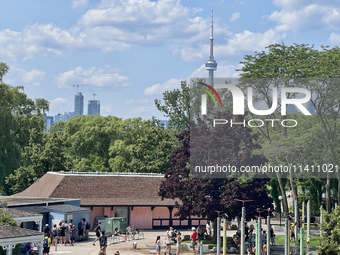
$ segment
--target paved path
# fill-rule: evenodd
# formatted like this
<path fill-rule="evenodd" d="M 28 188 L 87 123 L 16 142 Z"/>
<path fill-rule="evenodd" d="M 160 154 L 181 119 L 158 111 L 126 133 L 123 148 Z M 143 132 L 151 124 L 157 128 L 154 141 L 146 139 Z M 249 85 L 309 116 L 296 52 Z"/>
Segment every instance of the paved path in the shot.
<path fill-rule="evenodd" d="M 148 230 L 144 232 L 145 239 L 136 240 L 138 243 L 137 249 L 138 250 L 134 251 L 132 245 L 133 241 L 125 242 L 122 240 L 121 242 L 109 243 L 107 250 L 107 255 L 113 255 L 116 250 L 119 250 L 120 254 L 125 255 L 129 254 L 133 255 L 156 254 L 155 247 L 154 243 L 157 236 L 161 236 L 162 251 L 164 251 L 165 246 L 164 243 L 164 238 L 165 230 Z M 56 252 L 54 246 L 51 247 L 50 255 L 64 254 L 77 255 L 97 255 L 99 251 L 99 243 L 97 240 L 96 246 L 92 246 L 95 236 L 94 232 L 90 232 L 89 239 L 88 241 L 78 242 L 75 243 L 75 246 L 68 246 L 70 245 L 62 246 L 58 245 Z M 272 250 L 271 255 L 284 255 L 284 250 L 283 245 L 278 245 L 276 246 L 272 246 Z M 235 230 L 230 230 L 226 232 L 229 237 L 235 234 Z M 181 231 L 182 236 L 191 234 L 189 230 Z M 180 254 L 193 254 L 190 252 L 184 252 Z M 317 254 L 313 251 L 312 251 L 311 255 Z M 173 250 L 171 254 L 175 254 L 175 250 Z M 284 233 L 275 233 L 279 235 Z M 175 249 L 174 245 L 172 249 Z"/>

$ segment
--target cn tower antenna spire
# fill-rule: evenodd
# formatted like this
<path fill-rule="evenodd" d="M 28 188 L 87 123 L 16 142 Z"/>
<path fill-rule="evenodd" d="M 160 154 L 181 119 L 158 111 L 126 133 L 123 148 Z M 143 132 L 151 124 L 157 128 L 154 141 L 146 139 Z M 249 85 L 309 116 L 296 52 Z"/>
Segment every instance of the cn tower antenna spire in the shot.
<path fill-rule="evenodd" d="M 209 73 L 209 83 L 212 87 L 214 85 L 213 83 L 213 79 L 214 73 L 213 73 L 217 68 L 217 64 L 215 60 L 214 61 L 213 50 L 213 39 L 214 41 L 213 32 L 213 12 L 212 10 L 212 15 L 210 33 L 210 53 L 209 60 L 205 63 L 205 67 L 206 69 Z"/>

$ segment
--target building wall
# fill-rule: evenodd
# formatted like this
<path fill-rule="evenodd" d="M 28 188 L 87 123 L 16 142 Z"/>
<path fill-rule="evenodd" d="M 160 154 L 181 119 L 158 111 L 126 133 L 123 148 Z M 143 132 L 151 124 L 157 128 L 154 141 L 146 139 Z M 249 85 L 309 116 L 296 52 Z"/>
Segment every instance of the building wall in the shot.
<path fill-rule="evenodd" d="M 104 216 L 106 216 L 110 218 L 113 217 L 115 217 L 115 208 L 113 207 L 114 208 L 110 207 L 104 207 Z"/>
<path fill-rule="evenodd" d="M 91 210 L 91 212 L 89 214 L 89 222 L 91 225 L 91 229 L 93 229 L 94 224 L 94 220 L 96 216 L 104 216 L 104 207 L 94 207 L 93 206 L 92 211 L 90 207 L 83 207 Z"/>
<path fill-rule="evenodd" d="M 152 217 L 153 219 L 162 218 L 170 218 L 170 213 L 168 208 L 166 207 L 155 207 L 153 211 L 152 212 Z"/>
<path fill-rule="evenodd" d="M 133 207 L 133 211 L 131 207 L 130 210 L 130 223 L 133 228 L 144 229 L 152 229 L 152 216 L 153 214 L 151 210 L 151 207 Z"/>

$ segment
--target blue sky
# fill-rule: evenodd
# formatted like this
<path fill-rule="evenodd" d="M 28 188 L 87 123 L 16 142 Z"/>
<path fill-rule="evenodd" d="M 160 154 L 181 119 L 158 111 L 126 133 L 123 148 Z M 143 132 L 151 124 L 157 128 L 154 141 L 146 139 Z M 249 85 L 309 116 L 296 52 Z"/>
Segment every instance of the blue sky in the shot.
<path fill-rule="evenodd" d="M 218 66 L 214 77 L 238 77 L 235 69 L 239 68 L 244 55 L 264 50 L 270 44 L 283 42 L 287 45 L 298 43 L 314 44 L 317 49 L 322 45 L 336 46 L 340 41 L 340 6 L 338 0 L 276 0 L 272 1 L 236 0 L 223 1 L 189 0 L 161 0 L 157 1 L 143 0 L 77 0 L 69 1 L 51 0 L 47 1 L 35 0 L 17 0 L 13 1 L 2 1 L 0 5 L 0 61 L 6 62 L 10 67 L 10 73 L 4 78 L 5 82 L 14 86 L 23 85 L 28 96 L 32 98 L 44 98 L 51 102 L 49 115 L 73 111 L 75 89 L 73 84 L 89 84 L 79 89 L 85 96 L 85 110 L 87 114 L 87 101 L 93 98 L 93 92 L 101 102 L 101 115 L 114 115 L 122 118 L 141 117 L 147 120 L 153 116 L 161 119 L 165 119 L 153 104 L 155 99 L 162 99 L 162 92 L 180 87 L 180 80 L 187 80 L 191 77 L 208 77 L 203 65 L 209 56 L 209 41 L 211 10 L 214 10 L 214 53 Z"/>

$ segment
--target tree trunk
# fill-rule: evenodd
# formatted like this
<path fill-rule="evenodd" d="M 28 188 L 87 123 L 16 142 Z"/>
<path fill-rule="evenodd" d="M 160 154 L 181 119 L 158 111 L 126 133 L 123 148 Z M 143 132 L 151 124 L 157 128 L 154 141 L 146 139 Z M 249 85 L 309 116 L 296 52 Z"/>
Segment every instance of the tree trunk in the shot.
<path fill-rule="evenodd" d="M 326 208 L 325 208 L 329 214 L 331 211 L 331 206 L 330 195 L 331 197 L 330 189 L 331 181 L 328 173 L 327 172 L 328 177 L 327 175 L 326 191 Z"/>

